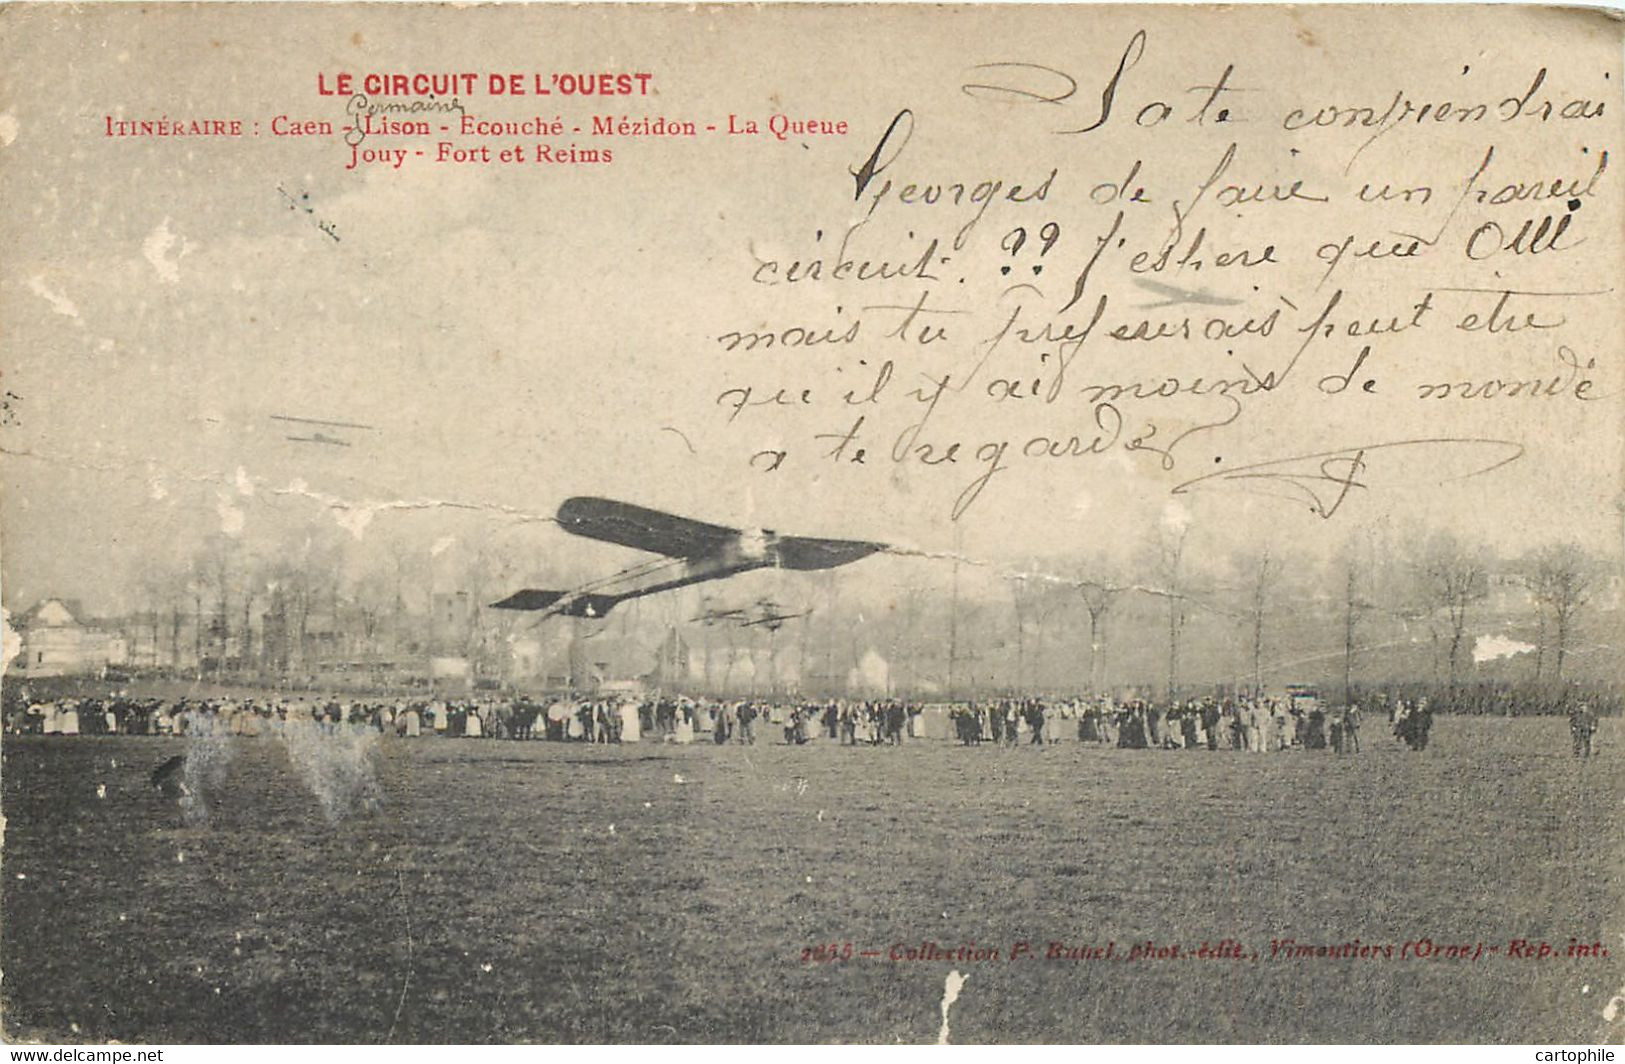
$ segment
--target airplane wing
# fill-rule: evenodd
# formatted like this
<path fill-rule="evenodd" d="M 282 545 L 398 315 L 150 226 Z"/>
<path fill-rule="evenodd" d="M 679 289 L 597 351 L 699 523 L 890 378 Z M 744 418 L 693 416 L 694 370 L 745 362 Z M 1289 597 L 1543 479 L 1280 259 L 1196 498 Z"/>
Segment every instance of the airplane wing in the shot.
<path fill-rule="evenodd" d="M 716 609 L 706 611 L 692 618 L 691 621 L 703 623 L 708 625 L 724 621 L 736 620 L 744 615 L 745 611 L 741 609 Z"/>
<path fill-rule="evenodd" d="M 852 540 L 790 537 L 779 537 L 777 544 L 778 562 L 784 568 L 794 570 L 821 570 L 845 565 L 886 549 L 885 544 Z"/>
<path fill-rule="evenodd" d="M 776 632 L 788 620 L 801 618 L 809 615 L 811 611 L 804 611 L 795 613 L 789 613 L 769 614 L 749 620 L 741 622 L 740 627 L 764 626 Z"/>
<path fill-rule="evenodd" d="M 492 605 L 492 608 L 519 610 L 535 610 L 546 609 L 565 596 L 567 592 L 555 590 L 523 589 Z"/>
<path fill-rule="evenodd" d="M 622 502 L 594 497 L 572 497 L 561 505 L 556 516 L 560 527 L 574 534 L 664 556 L 675 561 L 646 563 L 575 591 L 523 589 L 492 605 L 500 609 L 543 610 L 568 616 L 601 617 L 622 601 L 770 566 L 794 570 L 823 570 L 847 564 L 886 549 L 884 544 L 863 541 L 779 536 L 770 532 L 753 532 L 749 538 L 758 546 L 752 547 L 740 531 Z"/>
<path fill-rule="evenodd" d="M 556 609 L 557 615 L 574 617 L 601 618 L 622 600 L 623 596 L 600 594 L 574 594 L 565 591 L 532 589 L 523 589 L 500 601 L 491 604 L 491 608 L 513 610 L 539 610 L 552 609 L 562 600 L 568 600 Z"/>
<path fill-rule="evenodd" d="M 574 534 L 674 558 L 692 559 L 718 553 L 740 534 L 736 530 L 618 501 L 593 497 L 576 497 L 565 500 L 556 517 L 561 527 Z"/>

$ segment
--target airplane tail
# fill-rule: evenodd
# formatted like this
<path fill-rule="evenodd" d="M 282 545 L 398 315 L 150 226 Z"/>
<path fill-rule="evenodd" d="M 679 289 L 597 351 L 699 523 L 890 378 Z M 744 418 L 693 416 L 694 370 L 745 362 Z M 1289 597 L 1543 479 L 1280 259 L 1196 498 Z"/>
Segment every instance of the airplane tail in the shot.
<path fill-rule="evenodd" d="M 603 617 L 622 600 L 622 596 L 590 593 L 573 595 L 566 591 L 531 589 L 523 589 L 502 600 L 491 604 L 492 608 L 516 610 L 550 610 L 557 615 L 592 618 Z"/>

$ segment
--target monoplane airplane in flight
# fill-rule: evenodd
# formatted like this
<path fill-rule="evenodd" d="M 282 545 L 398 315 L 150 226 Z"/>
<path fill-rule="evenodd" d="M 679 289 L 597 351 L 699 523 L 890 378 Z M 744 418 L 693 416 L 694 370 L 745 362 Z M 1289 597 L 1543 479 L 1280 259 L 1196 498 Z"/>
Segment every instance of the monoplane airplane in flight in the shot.
<path fill-rule="evenodd" d="M 663 556 L 571 591 L 523 589 L 494 604 L 493 608 L 544 611 L 543 616 L 602 617 L 620 602 L 705 581 L 720 579 L 757 569 L 822 570 L 845 565 L 886 549 L 884 544 L 865 541 L 786 536 L 767 530 L 741 530 L 702 522 L 627 503 L 595 497 L 573 497 L 562 503 L 556 517 L 560 527 L 574 534 Z"/>

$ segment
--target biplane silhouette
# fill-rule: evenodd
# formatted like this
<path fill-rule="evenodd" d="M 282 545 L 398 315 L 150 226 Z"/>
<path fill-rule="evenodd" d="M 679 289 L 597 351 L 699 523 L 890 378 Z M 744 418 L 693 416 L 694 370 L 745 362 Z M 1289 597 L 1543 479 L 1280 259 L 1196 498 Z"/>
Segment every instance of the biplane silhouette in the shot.
<path fill-rule="evenodd" d="M 775 601 L 764 597 L 751 606 L 735 607 L 708 607 L 690 620 L 709 626 L 721 624 L 730 624 L 741 628 L 762 627 L 775 632 L 788 621 L 805 617 L 811 614 L 811 609 L 788 610 Z"/>

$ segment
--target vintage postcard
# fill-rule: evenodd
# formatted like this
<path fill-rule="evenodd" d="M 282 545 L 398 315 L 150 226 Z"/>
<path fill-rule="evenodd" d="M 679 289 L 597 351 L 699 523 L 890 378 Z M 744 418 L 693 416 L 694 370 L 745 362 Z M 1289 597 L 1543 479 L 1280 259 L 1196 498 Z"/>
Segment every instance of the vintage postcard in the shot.
<path fill-rule="evenodd" d="M 1625 1036 L 1625 672 L 1625 181 L 1620 18 L 1608 11 L 1541 7 L 22 5 L 0 7 L 0 510 L 4 617 L 0 1024 L 8 1041 L 59 1043 L 1619 1043 Z"/>

